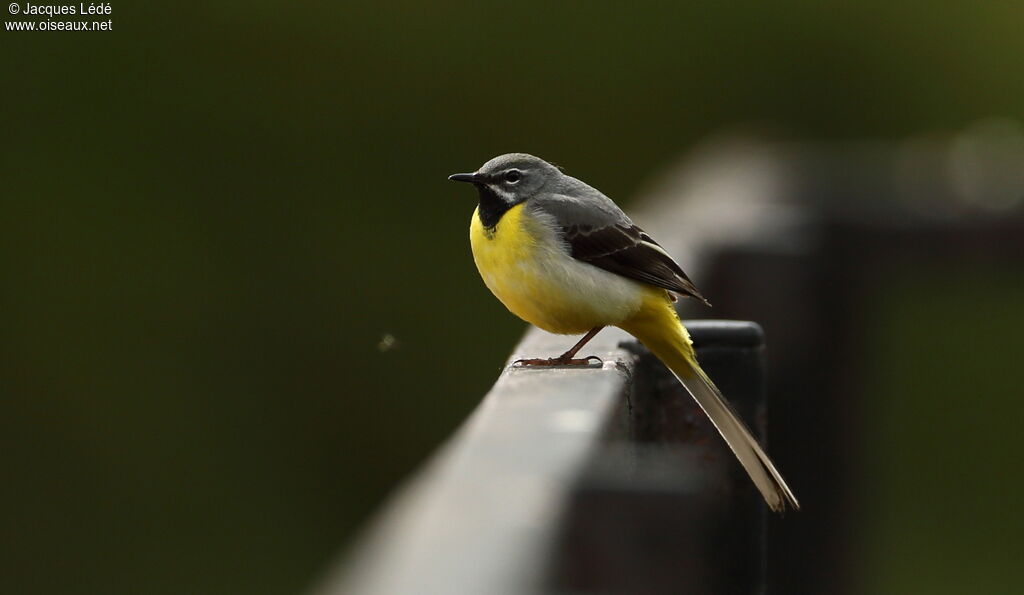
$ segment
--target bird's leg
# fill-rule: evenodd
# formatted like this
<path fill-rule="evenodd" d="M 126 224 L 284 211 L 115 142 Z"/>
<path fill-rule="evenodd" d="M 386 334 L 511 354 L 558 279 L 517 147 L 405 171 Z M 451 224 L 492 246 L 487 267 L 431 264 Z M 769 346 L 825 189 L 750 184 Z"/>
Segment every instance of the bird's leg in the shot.
<path fill-rule="evenodd" d="M 592 329 L 585 335 L 571 348 L 556 359 L 565 362 L 572 361 L 573 357 L 577 354 L 582 347 L 596 336 L 604 327 L 600 326 Z"/>
<path fill-rule="evenodd" d="M 592 329 L 577 342 L 574 346 L 564 353 L 556 358 L 545 358 L 523 359 L 518 360 L 512 365 L 521 366 L 582 366 L 599 365 L 604 362 L 595 356 L 589 356 L 585 358 L 575 359 L 574 358 L 578 351 L 605 327 L 601 326 Z"/>

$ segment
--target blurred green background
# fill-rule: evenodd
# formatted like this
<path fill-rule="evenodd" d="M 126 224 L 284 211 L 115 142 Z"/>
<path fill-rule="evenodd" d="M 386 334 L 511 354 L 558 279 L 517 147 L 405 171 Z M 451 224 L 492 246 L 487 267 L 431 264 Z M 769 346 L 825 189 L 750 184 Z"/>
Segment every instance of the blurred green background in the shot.
<path fill-rule="evenodd" d="M 524 325 L 506 313 L 479 282 L 469 256 L 467 228 L 475 197 L 444 179 L 500 153 L 523 150 L 551 159 L 623 202 L 653 173 L 703 138 L 737 122 L 768 122 L 801 139 L 891 138 L 960 128 L 991 114 L 1024 119 L 1024 8 L 1013 3 L 762 2 L 444 3 L 261 2 L 112 2 L 113 32 L 0 32 L 1 109 L 0 321 L 0 592 L 11 593 L 294 593 L 303 590 L 388 492 L 447 436 L 487 390 Z M 875 589 L 899 593 L 900 573 L 879 561 Z M 918 308 L 894 319 L 909 329 L 927 328 Z M 378 349 L 388 333 L 398 340 L 394 349 Z"/>
<path fill-rule="evenodd" d="M 1009 595 L 1019 592 L 1024 574 L 1020 561 L 1024 516 L 1019 510 L 1024 491 L 1024 483 L 1018 475 L 1022 451 L 1016 441 L 1024 414 L 1024 402 L 1019 384 L 1020 337 L 1024 336 L 1024 276 L 985 268 L 958 275 L 956 284 L 949 283 L 949 266 L 931 266 L 894 283 L 872 317 L 876 349 L 867 359 L 878 383 L 866 420 L 866 525 L 861 546 L 866 570 L 863 577 L 863 593 L 977 593 Z"/>

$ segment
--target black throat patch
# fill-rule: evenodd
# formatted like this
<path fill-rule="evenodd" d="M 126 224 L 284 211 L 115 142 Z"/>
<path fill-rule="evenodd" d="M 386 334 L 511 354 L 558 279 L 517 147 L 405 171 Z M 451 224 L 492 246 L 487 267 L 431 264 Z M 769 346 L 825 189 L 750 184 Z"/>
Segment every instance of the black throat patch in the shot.
<path fill-rule="evenodd" d="M 513 206 L 500 198 L 489 186 L 482 184 L 476 184 L 479 196 L 479 202 L 478 211 L 479 217 L 485 229 L 493 231 L 503 215 Z"/>

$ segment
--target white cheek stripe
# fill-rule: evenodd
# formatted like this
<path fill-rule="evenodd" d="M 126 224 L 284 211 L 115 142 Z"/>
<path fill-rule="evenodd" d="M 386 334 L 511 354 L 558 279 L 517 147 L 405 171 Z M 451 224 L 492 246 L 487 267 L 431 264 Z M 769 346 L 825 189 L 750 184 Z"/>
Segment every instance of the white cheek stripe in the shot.
<path fill-rule="evenodd" d="M 488 185 L 494 192 L 497 195 L 501 198 L 501 200 L 510 205 L 514 204 L 515 199 L 512 193 L 506 191 L 499 186 L 494 184 Z"/>

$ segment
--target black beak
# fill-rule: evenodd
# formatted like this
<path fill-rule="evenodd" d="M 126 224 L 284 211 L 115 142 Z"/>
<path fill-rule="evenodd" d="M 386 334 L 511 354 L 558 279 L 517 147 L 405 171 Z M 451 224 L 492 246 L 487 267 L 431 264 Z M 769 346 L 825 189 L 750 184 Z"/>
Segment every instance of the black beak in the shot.
<path fill-rule="evenodd" d="M 449 176 L 448 179 L 452 181 L 475 183 L 480 180 L 476 173 L 458 173 Z"/>

